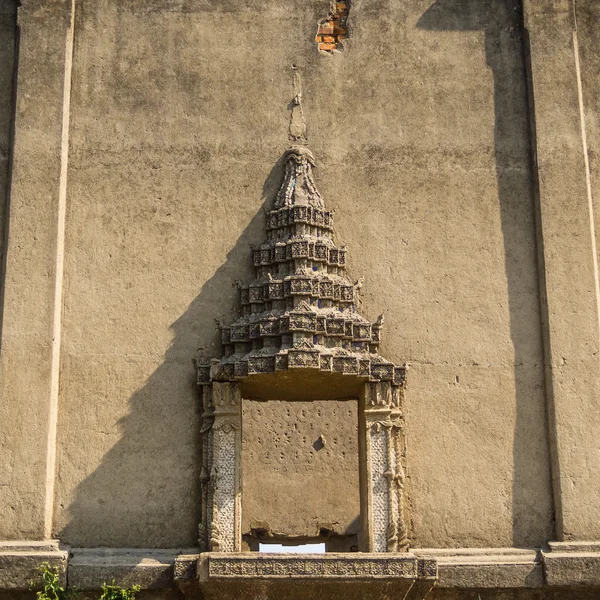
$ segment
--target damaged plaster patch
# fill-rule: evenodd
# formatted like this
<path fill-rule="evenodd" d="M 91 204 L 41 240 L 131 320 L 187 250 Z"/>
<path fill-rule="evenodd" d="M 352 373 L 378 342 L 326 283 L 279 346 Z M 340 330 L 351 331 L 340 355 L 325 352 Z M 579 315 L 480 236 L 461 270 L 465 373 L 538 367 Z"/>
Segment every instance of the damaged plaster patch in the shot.
<path fill-rule="evenodd" d="M 343 51 L 343 42 L 348 36 L 348 26 L 347 22 L 350 9 L 350 4 L 351 0 L 340 1 L 332 0 L 330 6 L 329 14 L 326 18 L 319 21 L 316 39 L 318 49 L 322 52 L 331 54 L 335 51 Z"/>

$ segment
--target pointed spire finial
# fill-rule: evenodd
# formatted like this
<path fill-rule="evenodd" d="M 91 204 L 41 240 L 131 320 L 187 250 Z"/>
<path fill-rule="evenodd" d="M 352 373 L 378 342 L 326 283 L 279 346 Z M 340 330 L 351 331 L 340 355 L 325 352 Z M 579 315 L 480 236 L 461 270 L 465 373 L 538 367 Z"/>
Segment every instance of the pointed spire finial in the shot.
<path fill-rule="evenodd" d="M 223 350 L 221 358 L 206 364 L 197 364 L 197 379 L 200 385 L 244 379 L 248 377 L 304 368 L 314 371 L 351 375 L 370 382 L 386 381 L 394 388 L 403 385 L 405 368 L 386 360 L 378 354 L 383 316 L 373 324 L 360 314 L 360 289 L 364 283 L 362 278 L 352 284 L 346 274 L 346 249 L 337 245 L 334 238 L 333 211 L 328 211 L 317 188 L 313 173 L 315 159 L 308 146 L 302 100 L 300 77 L 294 65 L 294 89 L 289 128 L 290 145 L 282 159 L 284 170 L 281 186 L 266 217 L 266 238 L 262 244 L 252 247 L 252 257 L 256 272 L 254 282 L 240 288 L 241 316 L 221 331 Z"/>
<path fill-rule="evenodd" d="M 289 135 L 290 139 L 293 144 L 307 144 L 307 129 L 302 107 L 302 91 L 300 74 L 296 65 L 292 65 L 293 73 L 293 86 L 294 96 L 292 102 L 289 130 Z"/>

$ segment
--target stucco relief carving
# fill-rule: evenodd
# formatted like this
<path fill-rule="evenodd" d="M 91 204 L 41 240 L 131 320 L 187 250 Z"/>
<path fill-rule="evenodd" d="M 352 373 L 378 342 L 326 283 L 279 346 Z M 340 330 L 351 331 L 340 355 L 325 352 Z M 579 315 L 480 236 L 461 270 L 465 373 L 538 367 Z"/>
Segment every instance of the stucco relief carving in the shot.
<path fill-rule="evenodd" d="M 327 210 L 314 180 L 315 159 L 306 145 L 296 144 L 285 153 L 283 180 L 271 210 L 266 212 L 266 238 L 260 246 L 251 249 L 255 272 L 254 282 L 239 286 L 241 316 L 228 326 L 220 322 L 222 356 L 207 363 L 197 362 L 197 382 L 204 388 L 202 499 L 201 546 L 208 550 L 233 551 L 239 547 L 240 501 L 241 404 L 240 385 L 253 377 L 286 373 L 287 379 L 300 372 L 353 378 L 362 385 L 364 392 L 362 423 L 359 434 L 364 439 L 361 463 L 369 489 L 361 491 L 361 519 L 369 519 L 366 548 L 378 552 L 397 552 L 409 548 L 403 512 L 404 461 L 404 433 L 402 411 L 402 389 L 405 379 L 405 367 L 396 365 L 379 354 L 383 315 L 373 323 L 360 314 L 360 292 L 364 280 L 352 283 L 346 276 L 347 250 L 334 241 L 333 212 Z"/>
<path fill-rule="evenodd" d="M 220 325 L 223 354 L 220 360 L 198 365 L 198 384 L 206 385 L 213 381 L 235 381 L 256 375 L 291 369 L 310 369 L 363 377 L 371 381 L 385 381 L 394 386 L 402 385 L 405 368 L 395 365 L 378 354 L 383 317 L 372 323 L 358 312 L 360 281 L 353 283 L 346 278 L 346 248 L 336 246 L 333 235 L 333 212 L 327 210 L 314 181 L 313 170 L 316 161 L 307 146 L 295 145 L 286 152 L 284 178 L 273 207 L 266 215 L 266 240 L 252 251 L 256 277 L 252 283 L 240 287 L 242 316 L 228 326 Z"/>

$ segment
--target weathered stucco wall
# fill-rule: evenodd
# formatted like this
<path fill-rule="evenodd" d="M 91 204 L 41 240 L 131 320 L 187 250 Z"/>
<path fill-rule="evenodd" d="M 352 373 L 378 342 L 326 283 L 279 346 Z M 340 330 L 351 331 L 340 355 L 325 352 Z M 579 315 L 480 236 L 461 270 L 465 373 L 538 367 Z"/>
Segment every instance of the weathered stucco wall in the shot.
<path fill-rule="evenodd" d="M 10 220 L 5 229 L 7 244 L 4 273 L 0 365 L 0 380 L 2 384 L 2 401 L 0 405 L 1 440 L 0 465 L 0 501 L 1 507 L 0 536 L 9 539 L 40 539 L 50 534 L 47 497 L 53 481 L 53 444 L 50 440 L 55 402 L 58 398 L 58 352 L 59 344 L 57 311 L 58 232 L 59 197 L 64 198 L 61 188 L 63 156 L 63 140 L 65 37 L 69 27 L 69 15 L 62 0 L 47 6 L 43 3 L 31 4 L 19 16 L 18 94 L 15 102 L 14 131 L 10 179 Z M 14 32 L 9 28 L 6 33 L 13 39 Z"/>
<path fill-rule="evenodd" d="M 262 207 L 269 205 L 282 173 L 276 163 L 286 147 L 292 64 L 300 69 L 310 142 L 318 161 L 317 181 L 328 205 L 336 210 L 338 236 L 349 246 L 351 275 L 365 277 L 363 311 L 370 318 L 386 313 L 383 354 L 393 360 L 411 362 L 407 388 L 408 486 L 413 543 L 417 546 L 532 546 L 553 537 L 533 202 L 529 169 L 529 133 L 519 4 L 510 0 L 476 1 L 353 2 L 352 29 L 344 54 L 319 55 L 314 44 L 317 21 L 326 14 L 329 2 L 199 1 L 77 1 L 70 123 L 57 470 L 54 534 L 74 546 L 194 546 L 198 516 L 198 416 L 191 357 L 198 345 L 217 355 L 214 319 L 232 320 L 237 296 L 234 281 L 252 278 L 248 244 L 262 240 Z"/>
<path fill-rule="evenodd" d="M 598 277 L 598 236 L 600 232 L 600 20 L 600 4 L 592 0 L 578 0 L 574 6 L 579 76 L 579 101 L 582 153 L 588 161 L 584 163 L 590 230 L 594 244 L 587 248 L 581 262 L 594 258 L 594 278 L 587 281 L 587 289 L 593 289 L 595 300 L 586 304 L 599 315 L 600 292 Z M 592 325 L 587 330 L 595 333 L 596 339 L 588 340 L 575 335 L 583 352 L 583 357 L 575 362 L 581 370 L 577 378 L 584 383 L 588 391 L 580 395 L 578 401 L 569 407 L 569 411 L 577 416 L 566 440 L 567 445 L 583 450 L 585 457 L 576 461 L 582 469 L 573 479 L 580 496 L 580 506 L 586 507 L 581 512 L 578 506 L 572 509 L 574 525 L 566 532 L 568 537 L 579 537 L 583 531 L 588 538 L 600 536 L 600 507 L 594 499 L 600 494 L 600 460 L 599 443 L 591 440 L 589 432 L 600 429 L 600 406 L 597 400 L 600 387 L 598 364 L 598 352 L 597 329 Z M 594 369 L 589 369 L 589 357 L 593 360 Z M 585 311 L 580 311 L 580 319 Z"/>
<path fill-rule="evenodd" d="M 600 422 L 597 400 L 600 388 L 599 354 L 600 326 L 600 302 L 593 186 L 591 179 L 588 145 L 588 112 L 593 110 L 593 64 L 589 57 L 591 37 L 589 33 L 596 24 L 590 2 L 526 0 L 524 4 L 528 41 L 532 112 L 534 124 L 534 151 L 540 239 L 540 271 L 543 294 L 547 374 L 548 410 L 557 540 L 591 540 L 600 537 L 599 508 L 594 500 L 600 493 L 600 460 L 596 435 Z M 587 50 L 583 51 L 579 40 L 580 34 Z"/>
<path fill-rule="evenodd" d="M 600 207 L 597 202 L 600 195 L 600 100 L 598 96 L 598 83 L 600 79 L 600 32 L 598 26 L 600 19 L 600 5 L 592 0 L 578 0 L 576 7 L 577 28 L 580 53 L 582 98 L 585 114 L 585 124 L 587 147 L 590 171 L 591 195 L 594 201 L 594 214 L 599 215 Z"/>
<path fill-rule="evenodd" d="M 592 0 L 578 0 L 576 13 L 581 72 L 581 96 L 585 128 L 585 141 L 587 153 L 589 174 L 589 196 L 596 235 L 596 240 L 600 231 L 600 96 L 598 92 L 600 83 L 600 30 L 598 26 L 600 22 L 600 5 Z M 593 467 L 600 468 L 600 463 L 596 463 Z M 597 256 L 599 261 L 598 245 L 596 245 Z M 600 410 L 597 416 L 600 420 Z"/>
<path fill-rule="evenodd" d="M 4 292 L 4 275 L 5 267 L 4 263 L 6 218 L 8 214 L 9 168 L 9 162 L 14 102 L 13 87 L 15 63 L 16 37 L 16 5 L 14 1 L 7 0 L 0 3 L 0 332 L 3 324 L 2 311 Z M 0 436 L 0 444 L 4 443 L 8 448 L 8 443 Z M 8 469 L 9 464 L 3 464 L 0 458 L 0 463 Z"/>

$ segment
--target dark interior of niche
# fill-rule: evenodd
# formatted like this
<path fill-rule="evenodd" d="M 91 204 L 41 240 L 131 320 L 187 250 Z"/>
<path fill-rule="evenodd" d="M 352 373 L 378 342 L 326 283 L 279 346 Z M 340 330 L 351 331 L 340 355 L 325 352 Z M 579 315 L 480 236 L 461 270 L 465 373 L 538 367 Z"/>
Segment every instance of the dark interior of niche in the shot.
<path fill-rule="evenodd" d="M 341 553 L 358 552 L 359 546 L 358 535 L 351 535 L 337 534 L 328 528 L 322 527 L 320 530 L 320 535 L 315 537 L 294 537 L 276 534 L 272 534 L 267 530 L 260 528 L 253 528 L 251 532 L 242 536 L 243 546 L 244 551 L 258 552 L 260 544 L 279 544 L 290 547 L 311 544 L 325 544 L 325 551 L 328 553 L 332 552 Z"/>

